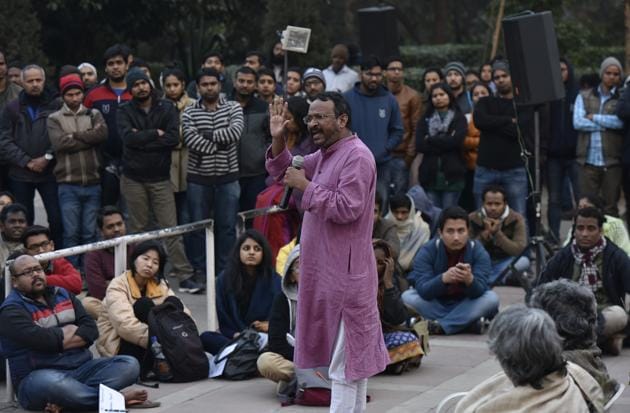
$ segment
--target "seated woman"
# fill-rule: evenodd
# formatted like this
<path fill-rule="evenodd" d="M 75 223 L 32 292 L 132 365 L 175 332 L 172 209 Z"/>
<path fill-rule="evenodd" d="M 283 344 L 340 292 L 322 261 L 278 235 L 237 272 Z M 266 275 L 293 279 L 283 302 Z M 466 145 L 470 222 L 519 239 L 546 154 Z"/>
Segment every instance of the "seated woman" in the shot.
<path fill-rule="evenodd" d="M 385 342 L 391 360 L 386 371 L 392 373 L 399 374 L 412 367 L 419 367 L 423 352 L 421 344 L 417 336 L 410 331 L 406 331 L 404 324 L 409 317 L 407 309 L 401 298 L 401 284 L 406 282 L 400 279 L 396 273 L 394 256 L 391 247 L 386 241 L 378 239 L 373 241 L 374 252 L 377 265 L 378 281 L 378 287 L 377 300 Z"/>
<path fill-rule="evenodd" d="M 529 301 L 529 306 L 541 309 L 549 314 L 554 321 L 558 332 L 563 339 L 563 355 L 565 359 L 579 365 L 595 378 L 602 388 L 607 403 L 612 398 L 620 387 L 619 383 L 609 375 L 607 368 L 602 359 L 602 352 L 597 346 L 597 340 L 598 316 L 595 295 L 591 290 L 572 281 L 564 279 L 554 281 L 537 286 L 532 292 Z"/>
<path fill-rule="evenodd" d="M 101 356 L 130 355 L 139 360 L 144 372 L 150 367 L 147 362 L 150 358 L 145 357 L 149 347 L 149 338 L 148 317 L 150 310 L 156 305 L 162 304 L 167 298 L 175 295 L 164 279 L 163 273 L 167 258 L 166 254 L 160 243 L 154 240 L 147 240 L 136 245 L 128 260 L 130 269 L 110 282 L 103 300 L 103 309 L 97 321 L 99 337 L 96 343 L 96 347 Z M 189 310 L 184 308 L 185 313 L 190 314 Z"/>
<path fill-rule="evenodd" d="M 267 333 L 269 316 L 275 295 L 281 290 L 281 278 L 275 273 L 272 263 L 272 253 L 268 242 L 258 231 L 250 229 L 240 236 L 237 240 L 226 269 L 218 277 L 216 283 L 216 306 L 219 324 L 219 332 L 205 332 L 200 336 L 205 349 L 208 353 L 215 354 L 228 342 L 239 335 L 239 333 L 250 326 L 260 332 Z"/>
<path fill-rule="evenodd" d="M 603 235 L 630 256 L 630 237 L 623 221 L 619 218 L 609 215 L 605 215 L 605 221 L 603 227 Z M 580 196 L 578 204 L 578 209 L 593 207 L 603 212 L 605 204 L 603 199 L 599 195 L 585 194 Z M 573 228 L 569 228 L 569 233 L 565 236 L 564 246 L 569 245 L 573 237 Z"/>
<path fill-rule="evenodd" d="M 267 351 L 260 355 L 257 362 L 258 370 L 262 376 L 276 382 L 288 382 L 294 377 L 294 367 L 293 363 L 297 302 L 297 294 L 299 279 L 299 262 L 300 248 L 298 244 L 290 253 L 285 264 L 282 281 L 282 294 L 277 294 L 274 300 L 269 319 L 269 338 Z"/>
<path fill-rule="evenodd" d="M 413 200 L 408 195 L 402 194 L 398 194 L 389 199 L 390 210 L 386 218 L 395 223 L 397 230 L 397 234 L 400 241 L 400 251 L 398 257 L 398 262 L 404 274 L 410 271 L 413 264 L 413 259 L 418 251 L 430 238 L 430 229 L 428 224 L 424 221 L 420 212 L 416 210 Z"/>
<path fill-rule="evenodd" d="M 554 322 L 546 312 L 521 305 L 514 305 L 499 313 L 492 322 L 489 331 L 489 348 L 496 356 L 503 370 L 475 387 L 456 405 L 455 413 L 474 412 L 478 413 L 491 412 L 519 412 L 528 411 L 540 413 L 603 411 L 604 399 L 601 387 L 585 370 L 571 362 L 566 362 L 563 357 L 562 338 L 558 335 Z"/>

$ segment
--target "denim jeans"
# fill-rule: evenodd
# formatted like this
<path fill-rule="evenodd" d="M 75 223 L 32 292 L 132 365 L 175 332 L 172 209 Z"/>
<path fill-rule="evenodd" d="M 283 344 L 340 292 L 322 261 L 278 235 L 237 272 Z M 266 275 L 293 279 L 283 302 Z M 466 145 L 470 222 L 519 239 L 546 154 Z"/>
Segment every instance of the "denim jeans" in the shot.
<path fill-rule="evenodd" d="M 64 206 L 62 210 L 63 228 L 63 244 L 65 248 L 94 242 L 97 240 L 96 229 L 96 217 L 101 204 L 101 187 L 99 184 L 86 186 L 66 184 L 58 184 L 58 191 L 59 203 Z M 78 259 L 77 255 L 69 258 L 74 259 Z"/>
<path fill-rule="evenodd" d="M 225 267 L 232 249 L 236 240 L 236 225 L 239 206 L 240 187 L 238 181 L 212 185 L 201 185 L 188 181 L 187 196 L 192 222 L 210 218 L 212 210 L 214 219 L 215 243 L 215 264 L 216 274 L 220 273 Z M 205 273 L 206 267 L 204 235 L 202 231 L 191 232 L 193 252 L 190 257 L 194 269 Z"/>
<path fill-rule="evenodd" d="M 497 170 L 486 168 L 481 166 L 477 166 L 475 174 L 475 178 L 473 190 L 478 210 L 482 205 L 482 195 L 483 191 L 488 185 L 493 184 L 502 186 L 506 192 L 508 206 L 525 217 L 526 215 L 526 204 L 528 193 L 528 182 L 526 168 L 520 167 L 507 170 Z"/>
<path fill-rule="evenodd" d="M 431 200 L 435 206 L 441 209 L 445 209 L 449 207 L 458 205 L 459 199 L 461 192 L 459 191 L 436 191 L 428 190 L 426 193 Z"/>
<path fill-rule="evenodd" d="M 63 227 L 60 206 L 58 196 L 57 182 L 52 181 L 35 183 L 15 180 L 13 178 L 10 182 L 11 190 L 15 196 L 17 201 L 26 207 L 27 211 L 27 220 L 29 225 L 32 225 L 34 220 L 34 204 L 35 190 L 37 190 L 42 198 L 48 219 L 48 223 L 56 249 L 63 249 Z"/>
<path fill-rule="evenodd" d="M 99 384 L 103 384 L 115 390 L 119 390 L 136 383 L 140 370 L 140 366 L 135 358 L 128 356 L 117 356 L 111 357 L 94 359 L 73 370 L 56 370 L 48 369 L 34 370 L 21 381 L 18 391 L 18 402 L 24 409 L 43 411 L 47 403 L 53 403 L 61 406 L 64 410 L 97 410 L 99 403 Z"/>
<path fill-rule="evenodd" d="M 388 210 L 388 201 L 389 197 L 397 194 L 406 192 L 408 188 L 409 172 L 404 160 L 403 158 L 392 157 L 392 158 L 382 163 L 377 165 L 377 191 L 383 199 L 382 209 L 384 214 L 386 214 Z"/>
<path fill-rule="evenodd" d="M 573 197 L 577 205 L 579 198 L 579 166 L 574 159 L 565 159 L 549 158 L 547 161 L 547 173 L 549 194 L 548 215 L 549 229 L 555 235 L 556 239 L 560 240 L 560 236 L 559 232 L 561 222 L 563 194 L 564 190 L 564 183 L 567 177 L 573 189 Z"/>
<path fill-rule="evenodd" d="M 412 307 L 422 316 L 427 319 L 438 321 L 446 334 L 455 334 L 464 330 L 471 324 L 482 317 L 492 317 L 498 312 L 499 300 L 497 294 L 492 291 L 487 291 L 479 297 L 473 299 L 467 298 L 456 301 L 443 300 L 439 299 L 426 300 L 421 297 L 415 288 L 410 288 L 401 295 L 404 303 Z"/>

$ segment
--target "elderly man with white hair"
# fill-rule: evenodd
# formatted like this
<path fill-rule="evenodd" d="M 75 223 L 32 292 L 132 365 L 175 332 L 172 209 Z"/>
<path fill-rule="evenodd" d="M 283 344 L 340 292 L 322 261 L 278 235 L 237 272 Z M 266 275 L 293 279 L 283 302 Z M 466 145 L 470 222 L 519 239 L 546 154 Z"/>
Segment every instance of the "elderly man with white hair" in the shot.
<path fill-rule="evenodd" d="M 604 397 L 600 385 L 583 369 L 574 363 L 565 361 L 563 357 L 562 339 L 557 332 L 554 322 L 545 311 L 515 304 L 497 315 L 490 327 L 489 334 L 489 348 L 496 356 L 503 370 L 473 388 L 456 406 L 456 413 L 524 412 L 529 411 L 540 413 L 570 412 L 577 413 L 594 411 L 603 412 Z"/>

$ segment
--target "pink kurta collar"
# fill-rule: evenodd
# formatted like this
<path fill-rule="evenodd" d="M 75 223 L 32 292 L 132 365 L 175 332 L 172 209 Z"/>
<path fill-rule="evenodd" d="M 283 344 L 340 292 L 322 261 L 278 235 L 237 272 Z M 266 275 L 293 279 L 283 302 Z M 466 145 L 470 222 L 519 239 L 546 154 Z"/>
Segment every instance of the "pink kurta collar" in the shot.
<path fill-rule="evenodd" d="M 325 149 L 323 147 L 321 150 L 323 156 L 329 156 L 346 143 L 353 139 L 358 138 L 356 134 L 353 134 L 349 136 L 341 139 L 329 147 Z"/>

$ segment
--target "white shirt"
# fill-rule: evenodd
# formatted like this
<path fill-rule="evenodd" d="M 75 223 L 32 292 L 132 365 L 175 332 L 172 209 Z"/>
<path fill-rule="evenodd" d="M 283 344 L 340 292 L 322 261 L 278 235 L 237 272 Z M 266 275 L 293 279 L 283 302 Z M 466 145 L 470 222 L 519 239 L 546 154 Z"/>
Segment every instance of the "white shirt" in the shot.
<path fill-rule="evenodd" d="M 343 93 L 351 89 L 359 79 L 358 73 L 350 68 L 345 64 L 338 73 L 333 72 L 332 65 L 322 71 L 326 80 L 326 91 L 333 91 Z"/>

